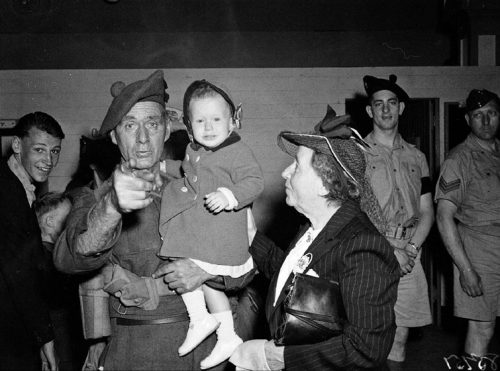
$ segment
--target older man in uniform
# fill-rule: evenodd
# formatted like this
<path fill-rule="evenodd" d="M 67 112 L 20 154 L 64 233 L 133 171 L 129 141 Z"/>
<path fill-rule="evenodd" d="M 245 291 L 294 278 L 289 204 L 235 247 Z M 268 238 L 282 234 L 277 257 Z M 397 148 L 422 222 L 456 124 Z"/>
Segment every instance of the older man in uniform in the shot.
<path fill-rule="evenodd" d="M 469 137 L 451 151 L 442 166 L 435 197 L 437 203 L 437 224 L 444 243 L 454 262 L 454 315 L 468 319 L 468 327 L 464 350 L 470 355 L 481 357 L 487 353 L 489 344 L 494 332 L 496 318 L 500 313 L 500 144 L 496 137 L 499 127 L 500 101 L 498 95 L 486 90 L 473 89 L 466 100 L 466 120 L 471 129 Z"/>
<path fill-rule="evenodd" d="M 170 129 L 165 110 L 166 85 L 162 71 L 157 71 L 146 79 L 126 85 L 120 82 L 113 84 L 111 91 L 114 98 L 100 129 L 100 135 L 109 135 L 121 152 L 122 160 L 109 179 L 93 192 L 90 188 L 83 188 L 75 198 L 73 209 L 67 221 L 67 226 L 56 247 L 55 262 L 59 269 L 71 273 L 97 269 L 109 262 L 113 263 L 113 268 L 105 288 L 111 295 L 109 304 L 112 329 L 112 335 L 101 359 L 105 369 L 126 369 L 167 370 L 198 369 L 201 359 L 207 356 L 215 343 L 213 335 L 185 357 L 179 357 L 178 350 L 188 329 L 188 317 L 182 300 L 176 293 L 183 293 L 206 282 L 220 289 L 229 289 L 243 286 L 252 276 L 254 272 L 239 279 L 211 276 L 186 259 L 181 259 L 168 263 L 162 262 L 157 256 L 161 243 L 158 227 L 160 207 L 160 198 L 155 196 L 161 187 L 160 162 L 164 143 L 169 136 Z"/>
<path fill-rule="evenodd" d="M 386 237 L 394 248 L 394 252 L 400 264 L 402 276 L 398 288 L 398 296 L 395 308 L 397 330 L 393 345 L 388 358 L 390 367 L 397 369 L 405 359 L 405 349 L 410 327 L 419 327 L 432 323 L 429 303 L 427 283 L 420 260 L 420 249 L 429 232 L 434 220 L 434 214 L 431 193 L 431 185 L 428 166 L 424 154 L 401 137 L 398 130 L 400 117 L 410 96 L 396 83 L 396 75 L 391 75 L 389 80 L 366 75 L 363 80 L 369 101 L 365 109 L 373 121 L 373 131 L 364 139 L 372 146 L 367 155 L 367 175 L 387 221 Z"/>

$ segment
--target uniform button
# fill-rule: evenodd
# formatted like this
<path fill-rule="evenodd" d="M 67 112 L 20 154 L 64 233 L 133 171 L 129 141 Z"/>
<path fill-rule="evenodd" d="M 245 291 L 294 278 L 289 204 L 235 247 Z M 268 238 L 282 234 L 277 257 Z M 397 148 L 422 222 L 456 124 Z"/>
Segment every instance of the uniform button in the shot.
<path fill-rule="evenodd" d="M 182 187 L 181 190 L 183 192 L 187 192 L 188 191 L 187 187 Z"/>
<path fill-rule="evenodd" d="M 196 160 L 195 161 L 195 162 L 199 162 L 200 158 L 200 156 L 197 156 Z"/>
<path fill-rule="evenodd" d="M 194 181 L 192 182 L 197 182 L 197 178 L 198 179 L 196 175 L 194 176 L 193 176 L 192 180 Z"/>
<path fill-rule="evenodd" d="M 190 157 L 189 158 L 189 154 L 186 154 L 186 160 L 189 161 Z"/>

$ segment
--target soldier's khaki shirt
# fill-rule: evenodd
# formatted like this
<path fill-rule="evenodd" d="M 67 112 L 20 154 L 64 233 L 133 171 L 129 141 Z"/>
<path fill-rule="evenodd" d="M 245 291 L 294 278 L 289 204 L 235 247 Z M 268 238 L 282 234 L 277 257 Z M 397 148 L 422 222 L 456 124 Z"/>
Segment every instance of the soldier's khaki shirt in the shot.
<path fill-rule="evenodd" d="M 482 232 L 490 230 L 496 235 L 500 235 L 500 141 L 496 141 L 496 151 L 491 151 L 482 147 L 474 135 L 470 134 L 465 141 L 457 146 L 451 151 L 441 167 L 440 175 L 436 187 L 435 200 L 445 199 L 454 203 L 457 207 L 456 219 L 466 226 L 475 228 L 487 226 L 492 228 L 481 228 Z"/>
<path fill-rule="evenodd" d="M 372 131 L 365 139 L 371 146 L 366 155 L 367 163 L 366 173 L 386 219 L 390 227 L 399 227 L 411 222 L 412 218 L 418 218 L 420 211 L 420 201 L 422 186 L 422 178 L 429 177 L 429 168 L 424 154 L 413 145 L 407 142 L 397 133 L 392 149 L 381 144 L 374 139 Z"/>

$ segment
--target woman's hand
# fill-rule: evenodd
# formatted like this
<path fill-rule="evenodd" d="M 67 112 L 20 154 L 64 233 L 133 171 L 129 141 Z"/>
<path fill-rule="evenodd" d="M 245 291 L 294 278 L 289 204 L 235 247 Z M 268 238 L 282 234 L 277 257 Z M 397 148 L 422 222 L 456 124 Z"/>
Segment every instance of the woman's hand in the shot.
<path fill-rule="evenodd" d="M 277 346 L 272 339 L 265 343 L 264 347 L 266 360 L 268 365 L 271 370 L 281 370 L 285 368 L 284 361 L 284 346 Z"/>
<path fill-rule="evenodd" d="M 259 340 L 251 340 L 243 343 L 235 350 L 229 361 L 235 365 L 237 370 L 263 370 L 265 371 L 280 370 L 284 369 L 284 347 L 275 345 L 273 340 L 257 339 Z"/>

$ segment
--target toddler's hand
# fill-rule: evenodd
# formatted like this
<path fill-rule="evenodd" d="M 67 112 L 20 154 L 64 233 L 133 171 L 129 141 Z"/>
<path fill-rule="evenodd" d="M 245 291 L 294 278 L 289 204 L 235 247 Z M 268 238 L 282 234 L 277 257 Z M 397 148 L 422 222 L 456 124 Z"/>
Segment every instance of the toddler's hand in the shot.
<path fill-rule="evenodd" d="M 228 206 L 229 206 L 229 201 L 225 195 L 220 191 L 216 191 L 208 194 L 205 197 L 205 205 L 210 211 L 214 213 L 218 213 L 222 211 Z"/>

